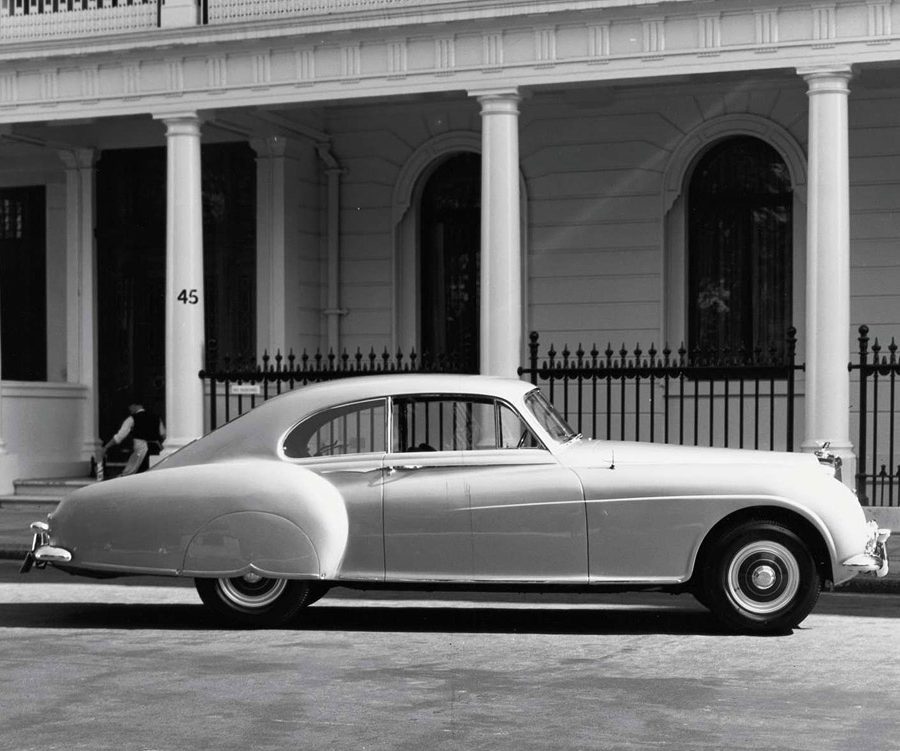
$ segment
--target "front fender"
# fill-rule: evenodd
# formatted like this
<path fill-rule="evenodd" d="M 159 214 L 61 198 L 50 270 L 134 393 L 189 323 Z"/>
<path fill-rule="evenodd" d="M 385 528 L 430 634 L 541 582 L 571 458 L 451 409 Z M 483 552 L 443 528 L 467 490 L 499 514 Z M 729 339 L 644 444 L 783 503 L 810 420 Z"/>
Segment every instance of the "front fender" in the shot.
<path fill-rule="evenodd" d="M 866 532 L 863 515 L 857 501 L 845 487 L 814 466 L 727 465 L 723 463 L 704 466 L 624 466 L 577 469 L 585 488 L 590 557 L 591 582 L 639 581 L 661 583 L 682 583 L 690 578 L 699 549 L 718 523 L 737 513 L 772 507 L 801 516 L 821 537 L 834 568 L 837 558 L 865 550 Z"/>

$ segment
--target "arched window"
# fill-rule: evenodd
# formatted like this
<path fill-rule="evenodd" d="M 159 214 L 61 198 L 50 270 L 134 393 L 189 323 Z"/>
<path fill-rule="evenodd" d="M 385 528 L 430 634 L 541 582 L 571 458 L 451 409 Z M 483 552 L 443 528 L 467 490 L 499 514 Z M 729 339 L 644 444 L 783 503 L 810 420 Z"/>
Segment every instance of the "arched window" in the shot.
<path fill-rule="evenodd" d="M 790 176 L 785 162 L 774 148 L 757 138 L 740 136 L 725 139 L 708 150 L 698 162 L 690 179 L 688 191 L 688 328 L 689 346 L 723 354 L 783 353 L 791 317 L 793 203 Z"/>
<path fill-rule="evenodd" d="M 478 372 L 479 358 L 479 296 L 481 160 L 479 154 L 463 153 L 448 158 L 432 173 L 424 187 L 421 203 L 420 266 L 420 331 L 422 353 L 430 356 L 451 355 L 466 372 Z"/>

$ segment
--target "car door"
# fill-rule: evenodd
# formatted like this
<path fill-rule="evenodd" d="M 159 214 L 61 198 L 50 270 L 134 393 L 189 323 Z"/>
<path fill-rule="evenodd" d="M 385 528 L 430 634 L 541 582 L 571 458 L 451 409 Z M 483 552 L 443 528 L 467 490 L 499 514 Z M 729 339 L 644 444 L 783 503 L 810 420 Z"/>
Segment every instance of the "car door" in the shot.
<path fill-rule="evenodd" d="M 472 574 L 471 524 L 467 498 L 458 475 L 461 459 L 460 417 L 454 401 L 438 397 L 424 396 L 392 399 L 390 451 L 385 455 L 383 480 L 385 568 L 387 581 L 436 581 L 469 580 Z"/>
<path fill-rule="evenodd" d="M 489 398 L 470 396 L 422 396 L 393 399 L 391 452 L 385 456 L 384 505 L 386 579 L 391 580 L 535 581 L 587 581 L 587 546 L 583 496 L 578 478 L 547 451 L 511 406 Z"/>
<path fill-rule="evenodd" d="M 382 525 L 382 483 L 383 459 L 387 443 L 387 400 L 382 398 L 338 406 L 310 416 L 293 428 L 285 437 L 282 448 L 284 457 L 314 472 L 330 482 L 340 493 L 344 501 L 348 518 L 348 538 L 338 578 L 348 580 L 384 580 L 384 555 Z"/>
<path fill-rule="evenodd" d="M 587 581 L 588 565 L 586 522 L 583 492 L 580 480 L 570 469 L 562 465 L 540 442 L 511 405 L 497 401 L 482 407 L 481 441 L 464 452 L 460 474 L 465 484 L 472 519 L 474 579 L 481 581 L 513 581 L 582 583 Z"/>

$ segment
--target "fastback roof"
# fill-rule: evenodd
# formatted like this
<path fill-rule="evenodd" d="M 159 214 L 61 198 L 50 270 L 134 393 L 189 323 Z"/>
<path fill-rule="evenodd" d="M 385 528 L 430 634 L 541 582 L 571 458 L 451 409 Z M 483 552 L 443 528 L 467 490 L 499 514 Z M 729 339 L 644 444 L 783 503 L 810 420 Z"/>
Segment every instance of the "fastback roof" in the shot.
<path fill-rule="evenodd" d="M 302 387 L 268 400 L 253 410 L 187 446 L 158 465 L 168 468 L 193 464 L 253 457 L 275 457 L 278 438 L 304 417 L 332 406 L 386 396 L 422 393 L 429 394 L 482 394 L 500 397 L 515 403 L 535 387 L 527 382 L 513 379 L 468 375 L 424 374 L 390 374 L 347 378 Z"/>

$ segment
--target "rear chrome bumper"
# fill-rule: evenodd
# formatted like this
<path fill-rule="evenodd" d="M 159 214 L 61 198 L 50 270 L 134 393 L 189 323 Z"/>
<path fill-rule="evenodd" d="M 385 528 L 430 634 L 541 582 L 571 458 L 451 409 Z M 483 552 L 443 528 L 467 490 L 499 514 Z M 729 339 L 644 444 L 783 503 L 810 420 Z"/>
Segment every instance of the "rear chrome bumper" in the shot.
<path fill-rule="evenodd" d="M 879 577 L 884 577 L 888 572 L 888 555 L 886 547 L 886 542 L 891 533 L 890 530 L 878 528 L 876 521 L 870 521 L 867 525 L 869 532 L 869 538 L 867 542 L 865 552 L 853 556 L 842 562 L 842 565 L 860 572 L 874 573 Z"/>
<path fill-rule="evenodd" d="M 43 568 L 49 563 L 65 563 L 71 561 L 72 557 L 71 553 L 63 548 L 49 544 L 49 526 L 44 522 L 35 522 L 30 525 L 34 532 L 31 549 L 27 554 L 20 569 L 20 573 L 28 573 L 32 567 Z"/>

